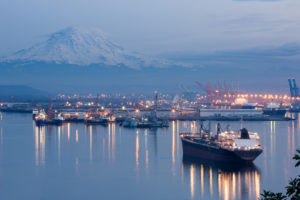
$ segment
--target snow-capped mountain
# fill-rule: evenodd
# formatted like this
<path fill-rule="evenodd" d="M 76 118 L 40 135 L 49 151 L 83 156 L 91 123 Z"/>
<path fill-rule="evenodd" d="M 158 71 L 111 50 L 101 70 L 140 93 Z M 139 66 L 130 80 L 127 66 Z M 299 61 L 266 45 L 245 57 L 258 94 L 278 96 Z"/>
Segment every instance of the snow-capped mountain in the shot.
<path fill-rule="evenodd" d="M 93 64 L 102 64 L 112 66 L 124 65 L 131 68 L 138 68 L 146 66 L 157 66 L 161 67 L 170 65 L 167 61 L 149 58 L 138 54 L 127 51 L 112 41 L 100 30 L 95 28 L 93 29 L 84 29 L 76 27 L 70 27 L 52 34 L 43 42 L 37 44 L 27 49 L 23 49 L 3 59 L 2 62 L 12 62 L 16 61 L 20 62 L 45 62 L 61 64 L 72 64 L 85 66 Z"/>

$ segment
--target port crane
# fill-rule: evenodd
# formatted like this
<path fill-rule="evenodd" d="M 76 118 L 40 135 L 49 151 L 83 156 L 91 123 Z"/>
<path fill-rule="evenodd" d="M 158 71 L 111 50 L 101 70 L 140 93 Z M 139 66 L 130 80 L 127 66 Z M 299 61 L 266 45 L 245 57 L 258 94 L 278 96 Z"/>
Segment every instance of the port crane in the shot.
<path fill-rule="evenodd" d="M 288 78 L 289 85 L 290 89 L 291 97 L 299 97 L 299 88 L 297 87 L 295 78 Z"/>

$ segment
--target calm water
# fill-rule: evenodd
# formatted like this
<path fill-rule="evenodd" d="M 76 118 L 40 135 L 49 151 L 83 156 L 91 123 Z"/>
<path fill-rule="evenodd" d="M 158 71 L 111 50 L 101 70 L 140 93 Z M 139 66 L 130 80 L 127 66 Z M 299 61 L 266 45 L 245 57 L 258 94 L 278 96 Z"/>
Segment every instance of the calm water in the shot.
<path fill-rule="evenodd" d="M 181 142 L 178 133 L 184 131 L 197 131 L 200 125 L 196 122 L 171 122 L 169 128 L 153 130 L 149 129 L 126 129 L 113 124 L 106 127 L 100 126 L 86 126 L 82 124 L 65 124 L 60 127 L 35 127 L 30 114 L 3 114 L 3 118 L 0 123 L 0 199 L 28 199 L 32 200 L 41 199 L 63 199 L 152 199 L 255 199 L 263 189 L 270 189 L 274 191 L 282 191 L 290 178 L 300 174 L 294 167 L 293 155 L 300 144 L 300 122 L 244 122 L 244 126 L 250 130 L 259 132 L 264 151 L 251 166 L 244 167 L 234 166 L 224 166 L 192 160 L 187 160 L 182 158 Z M 240 122 L 230 122 L 232 130 L 240 128 Z M 228 123 L 222 123 L 224 128 Z"/>

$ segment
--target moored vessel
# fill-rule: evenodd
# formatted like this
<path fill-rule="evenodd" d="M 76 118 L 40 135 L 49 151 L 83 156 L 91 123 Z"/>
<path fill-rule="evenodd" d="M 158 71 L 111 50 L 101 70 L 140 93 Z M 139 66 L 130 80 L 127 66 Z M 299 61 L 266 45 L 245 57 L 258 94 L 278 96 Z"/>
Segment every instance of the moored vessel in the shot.
<path fill-rule="evenodd" d="M 138 123 L 137 126 L 139 128 L 158 128 L 169 127 L 168 121 L 161 121 L 159 120 L 155 117 L 142 117 Z"/>
<path fill-rule="evenodd" d="M 54 117 L 52 113 L 50 115 L 46 113 L 43 109 L 42 109 L 38 111 L 38 112 L 34 117 L 34 119 L 36 126 L 53 125 L 62 125 L 64 121 L 63 115 L 62 117 L 61 114 L 56 114 L 55 112 Z"/>
<path fill-rule="evenodd" d="M 106 125 L 110 122 L 108 117 L 105 115 L 98 115 L 96 116 L 88 116 L 90 117 L 86 118 L 85 123 L 88 125 L 95 125 L 99 124 L 102 125 Z"/>
<path fill-rule="evenodd" d="M 123 121 L 122 125 L 124 126 L 122 127 L 130 128 L 134 128 L 138 126 L 138 120 L 136 118 L 133 117 L 125 119 L 125 121 Z"/>
<path fill-rule="evenodd" d="M 217 131 L 216 135 L 212 136 L 210 130 L 204 130 L 202 123 L 200 133 L 196 134 L 190 133 L 181 133 L 180 135 L 182 142 L 183 152 L 184 156 L 224 162 L 251 162 L 257 158 L 263 151 L 259 143 L 260 138 L 258 134 L 254 132 L 249 132 L 244 128 L 239 131 L 227 130 L 223 132 L 220 131 L 220 124 L 218 124 Z"/>
<path fill-rule="evenodd" d="M 286 109 L 281 107 L 281 106 L 277 104 L 272 102 L 273 103 L 268 104 L 264 109 L 263 107 L 263 114 L 269 116 L 284 117 L 287 111 Z"/>

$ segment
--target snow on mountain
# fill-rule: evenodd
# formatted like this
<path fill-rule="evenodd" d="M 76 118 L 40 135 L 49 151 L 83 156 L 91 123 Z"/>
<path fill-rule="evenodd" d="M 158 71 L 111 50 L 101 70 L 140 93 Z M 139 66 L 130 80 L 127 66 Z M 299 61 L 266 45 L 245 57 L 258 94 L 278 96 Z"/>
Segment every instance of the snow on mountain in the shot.
<path fill-rule="evenodd" d="M 59 64 L 72 64 L 84 66 L 92 64 L 103 64 L 112 66 L 119 65 L 124 65 L 131 68 L 138 68 L 146 66 L 157 66 L 161 67 L 170 65 L 167 61 L 152 59 L 135 53 L 129 52 L 113 42 L 99 29 L 85 29 L 74 27 L 70 27 L 49 35 L 48 39 L 27 49 L 23 49 L 4 59 L 3 61 L 10 62 L 18 61 L 25 62 L 35 61 L 40 62 L 53 62 Z"/>

